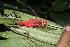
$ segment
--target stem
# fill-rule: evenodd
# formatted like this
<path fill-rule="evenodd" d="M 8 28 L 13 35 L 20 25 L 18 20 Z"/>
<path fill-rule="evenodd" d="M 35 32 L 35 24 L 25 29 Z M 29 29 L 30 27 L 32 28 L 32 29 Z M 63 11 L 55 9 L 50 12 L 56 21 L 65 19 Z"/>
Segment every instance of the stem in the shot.
<path fill-rule="evenodd" d="M 27 7 L 32 10 L 32 11 L 35 15 L 36 16 L 37 16 L 36 12 L 28 5 L 18 0 L 16 0 L 17 2 L 22 4 L 26 6 Z"/>

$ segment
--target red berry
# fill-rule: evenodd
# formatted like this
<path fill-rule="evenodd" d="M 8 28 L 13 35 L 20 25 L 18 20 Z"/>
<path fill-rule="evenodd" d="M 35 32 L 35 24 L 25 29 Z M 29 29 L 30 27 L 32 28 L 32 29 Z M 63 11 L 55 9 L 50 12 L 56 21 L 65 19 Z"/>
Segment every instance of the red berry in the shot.
<path fill-rule="evenodd" d="M 29 19 L 28 21 L 24 21 L 24 20 L 18 22 L 19 25 L 24 25 L 30 27 L 38 26 L 42 26 L 42 27 L 46 26 L 48 20 L 44 21 L 44 19 L 40 20 L 41 19 Z"/>

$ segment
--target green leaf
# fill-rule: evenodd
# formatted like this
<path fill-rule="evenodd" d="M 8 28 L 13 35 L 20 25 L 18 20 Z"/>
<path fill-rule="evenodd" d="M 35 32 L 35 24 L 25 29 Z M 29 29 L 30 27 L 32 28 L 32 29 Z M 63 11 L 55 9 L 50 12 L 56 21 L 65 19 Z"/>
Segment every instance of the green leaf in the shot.
<path fill-rule="evenodd" d="M 0 19 L 0 24 L 18 24 L 18 21 L 20 20 L 13 19 L 1 18 Z"/>
<path fill-rule="evenodd" d="M 10 39 L 4 40 L 0 40 L 0 46 L 3 47 L 54 47 L 54 45 L 49 44 L 40 42 L 38 41 L 28 39 L 24 38 L 25 39 Z"/>
<path fill-rule="evenodd" d="M 2 18 L 2 15 L 0 13 L 0 18 Z"/>
<path fill-rule="evenodd" d="M 21 17 L 19 19 L 19 20 L 23 20 L 34 19 L 41 19 L 41 18 L 33 16 L 29 14 L 17 11 L 6 9 L 4 9 L 4 14 L 10 15 L 11 13 L 13 17 L 13 13 L 14 11 L 16 15 Z"/>
<path fill-rule="evenodd" d="M 70 0 L 56 0 L 54 3 L 53 1 L 52 10 L 56 12 L 60 12 L 70 9 Z"/>
<path fill-rule="evenodd" d="M 43 41 L 43 42 L 46 42 L 51 44 L 56 44 L 58 40 L 59 37 L 61 36 L 57 34 L 53 34 L 52 32 L 50 33 L 49 32 L 44 32 L 45 31 L 37 30 L 36 28 L 19 27 L 19 29 L 11 27 L 11 30 L 13 30 L 15 32 L 19 34 L 24 35 L 30 38 L 36 39 L 36 40 Z M 63 32 L 61 30 L 60 31 L 56 31 L 56 32 Z M 48 30 L 48 29 L 47 29 Z M 55 31 L 55 30 L 54 30 Z M 57 37 L 56 36 L 57 36 Z M 49 39 L 49 40 L 48 40 Z"/>
<path fill-rule="evenodd" d="M 15 19 L 5 18 L 4 19 L 0 13 L 0 24 L 17 24 L 19 20 Z"/>
<path fill-rule="evenodd" d="M 66 12 L 64 13 L 59 13 L 49 12 L 49 16 L 57 23 L 63 26 L 70 25 L 70 21 L 69 23 L 70 19 L 70 14 Z"/>
<path fill-rule="evenodd" d="M 5 38 L 12 39 L 16 39 L 23 38 L 25 36 L 19 35 L 11 31 L 6 31 L 4 32 L 0 32 L 0 36 Z"/>
<path fill-rule="evenodd" d="M 58 40 L 58 38 L 61 36 L 59 34 L 61 34 L 63 30 L 63 27 L 51 21 L 48 21 L 47 24 L 44 28 L 42 27 L 29 28 L 24 26 L 19 26 L 17 25 L 18 28 L 15 27 L 14 25 L 10 25 L 12 23 L 10 22 L 10 24 L 9 23 L 5 24 L 6 26 L 10 26 L 10 29 L 15 32 L 15 33 L 9 31 L 7 32 L 7 31 L 6 32 L 1 32 L 1 34 L 0 35 L 1 37 L 8 38 L 6 41 L 12 41 L 12 43 L 11 44 L 15 43 L 13 41 L 16 41 L 17 42 L 21 41 L 22 40 L 22 38 L 25 38 L 25 37 L 22 37 L 22 34 L 23 36 L 29 37 L 29 40 L 28 40 L 29 44 L 28 43 L 24 42 L 24 39 L 23 40 L 22 42 L 24 42 L 25 43 L 24 46 L 26 46 L 25 44 L 29 45 L 27 47 L 30 46 L 30 47 L 37 47 L 38 46 L 38 47 L 41 47 L 41 45 L 39 46 L 40 43 L 42 43 L 43 46 L 42 47 L 45 47 L 45 46 L 51 47 L 51 45 L 50 44 L 52 44 L 52 47 L 54 47 L 53 44 L 56 44 Z M 28 20 L 28 19 L 43 19 L 43 18 L 36 17 L 26 13 L 20 12 L 19 11 L 9 10 L 8 9 L 4 9 L 4 14 L 7 14 L 8 15 L 12 14 L 12 16 L 14 16 L 15 17 L 15 19 L 12 18 L 8 18 L 8 19 L 6 17 L 2 19 L 3 20 L 3 19 L 7 19 L 6 21 L 8 22 L 10 20 L 12 19 L 14 22 L 18 22 L 18 20 Z M 19 19 L 16 19 L 17 17 L 15 17 L 15 15 L 20 16 Z M 33 39 L 33 41 L 35 41 L 35 43 L 33 43 L 29 41 L 30 40 Z M 18 46 L 20 46 L 21 47 L 20 44 L 22 44 L 21 42 Z M 17 20 L 17 21 L 15 21 L 15 19 Z M 37 40 L 40 42 L 37 42 Z M 31 46 L 31 44 L 34 46 Z M 53 33 L 55 33 L 54 35 Z M 19 34 L 21 34 L 20 36 Z M 19 39 L 19 41 L 17 39 Z M 45 43 L 43 43 L 44 41 Z M 45 44 L 47 42 L 47 44 Z M 0 21 L 3 22 L 3 21 Z M 0 43 L 1 44 L 2 42 Z M 8 12 L 10 12 L 8 13 Z M 13 12 L 15 12 L 13 13 Z M 14 14 L 14 13 L 16 13 Z M 4 21 L 6 23 L 6 22 Z M 13 23 L 13 24 L 15 24 Z M 13 27 L 11 28 L 11 27 Z M 44 31 L 46 31 L 44 32 Z M 16 33 L 18 33 L 16 34 Z M 62 28 L 62 29 L 61 28 Z M 9 32 L 10 32 L 10 33 Z M 56 36 L 57 36 L 57 37 Z M 25 39 L 26 40 L 26 39 Z M 10 43 L 10 42 L 9 42 Z M 30 43 L 31 43 L 31 44 Z M 15 44 L 16 45 L 16 44 Z M 33 44 L 34 44 L 34 45 Z M 38 45 L 37 45 L 38 44 Z M 44 45 L 43 45 L 44 44 Z M 9 45 L 8 46 L 9 46 Z"/>

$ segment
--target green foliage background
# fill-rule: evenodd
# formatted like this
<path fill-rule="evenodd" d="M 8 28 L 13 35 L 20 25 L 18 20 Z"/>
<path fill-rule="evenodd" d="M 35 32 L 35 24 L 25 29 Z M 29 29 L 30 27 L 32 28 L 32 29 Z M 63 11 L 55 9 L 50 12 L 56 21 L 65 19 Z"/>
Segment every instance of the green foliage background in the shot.
<path fill-rule="evenodd" d="M 57 43 L 60 36 L 63 30 L 63 28 L 64 26 L 66 26 L 66 25 L 70 25 L 70 22 L 69 22 L 70 21 L 70 0 L 19 0 L 19 1 L 21 1 L 22 3 L 19 3 L 18 0 L 0 0 L 0 45 L 1 47 L 56 47 L 53 45 Z M 38 35 L 39 33 L 42 33 L 42 31 L 48 32 L 47 33 L 50 33 L 46 35 L 43 34 L 40 34 L 40 38 L 43 35 L 43 38 L 44 36 L 48 36 L 45 39 L 41 39 L 41 38 L 40 39 L 37 38 L 38 40 L 36 40 L 34 38 L 36 38 L 36 36 L 29 36 L 29 37 L 35 37 L 31 39 L 31 38 L 25 37 L 27 34 L 25 34 L 20 31 L 18 32 L 17 30 L 13 30 L 15 28 L 16 29 L 16 27 L 13 27 L 14 25 L 17 25 L 17 22 L 21 20 L 28 20 L 28 19 L 33 19 L 33 17 L 36 17 L 37 19 L 40 18 L 40 19 L 48 19 L 48 20 L 51 20 L 48 22 L 48 25 L 45 27 L 43 29 L 42 27 L 29 28 L 28 30 L 26 30 L 28 27 L 24 27 L 25 28 L 19 27 L 17 29 L 19 28 L 19 30 L 25 29 L 23 31 L 26 31 L 26 33 L 30 32 L 29 33 L 32 32 L 35 35 L 35 32 L 32 32 L 33 31 L 35 30 L 35 31 L 41 31 L 41 32 L 39 32 L 38 33 L 36 32 L 36 35 Z M 16 13 L 16 15 L 20 16 L 21 17 L 20 20 L 17 20 L 17 19 L 11 19 L 10 17 L 8 20 L 7 18 L 3 18 L 2 16 L 5 14 L 7 14 L 7 15 L 12 14 L 13 11 Z M 28 6 L 30 6 L 35 11 L 35 13 Z M 46 42 L 47 41 L 48 43 L 43 43 L 44 40 Z M 8 25 L 9 27 L 13 27 L 13 28 L 8 28 Z M 43 40 L 41 43 L 40 40 Z M 51 38 L 48 40 L 49 37 Z M 35 13 L 38 15 L 35 15 Z M 28 15 L 29 17 L 26 16 Z M 16 33 L 14 32 L 17 31 Z M 59 26 L 58 24 L 60 24 Z M 53 27 L 53 25 L 55 26 Z M 59 27 L 57 28 L 57 26 Z M 51 34 L 50 36 L 49 34 Z M 22 13 L 22 14 L 19 14 Z M 62 27 L 62 30 L 61 27 Z M 31 34 L 28 34 L 31 35 Z M 26 4 L 24 5 L 24 4 Z M 6 10 L 6 9 L 8 9 Z M 54 21 L 52 22 L 52 21 Z M 54 23 L 54 22 L 56 22 Z M 55 35 L 53 36 L 53 35 Z M 47 38 L 47 40 L 46 39 Z M 34 16 L 33 15 L 34 15 Z M 63 26 L 63 27 L 62 27 Z M 56 41 L 56 42 L 55 42 Z"/>

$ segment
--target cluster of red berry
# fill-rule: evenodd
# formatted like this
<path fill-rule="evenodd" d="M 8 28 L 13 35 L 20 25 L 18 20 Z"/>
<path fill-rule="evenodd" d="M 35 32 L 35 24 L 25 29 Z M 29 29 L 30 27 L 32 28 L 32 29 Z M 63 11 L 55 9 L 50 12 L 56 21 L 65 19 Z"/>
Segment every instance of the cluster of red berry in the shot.
<path fill-rule="evenodd" d="M 45 27 L 47 23 L 48 20 L 41 19 L 43 20 L 37 19 L 30 19 L 27 21 L 23 20 L 18 22 L 19 25 L 24 25 L 28 27 L 33 27 L 38 26 Z"/>

